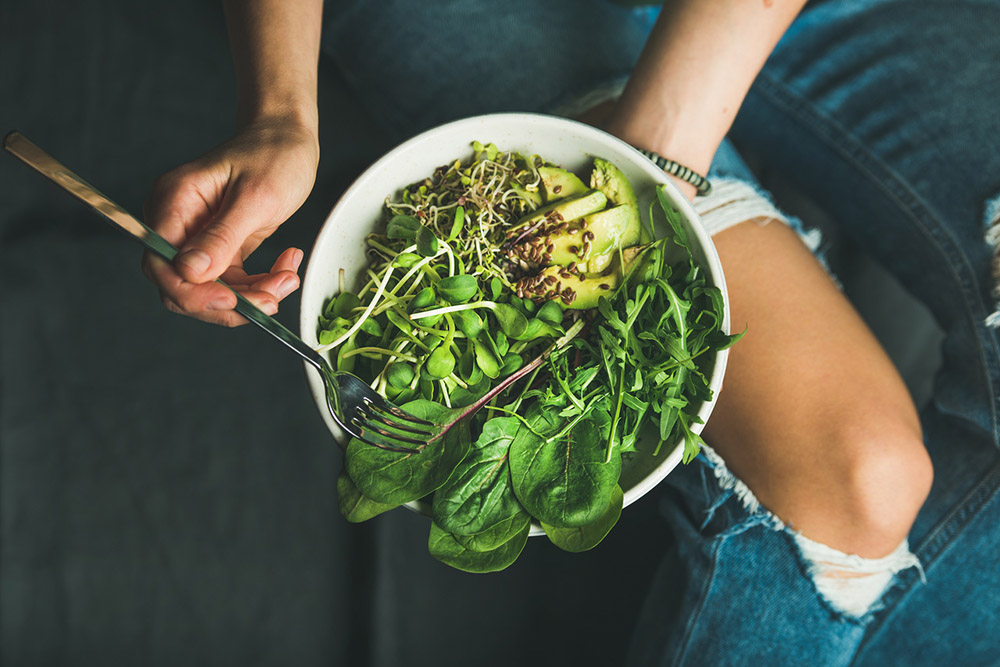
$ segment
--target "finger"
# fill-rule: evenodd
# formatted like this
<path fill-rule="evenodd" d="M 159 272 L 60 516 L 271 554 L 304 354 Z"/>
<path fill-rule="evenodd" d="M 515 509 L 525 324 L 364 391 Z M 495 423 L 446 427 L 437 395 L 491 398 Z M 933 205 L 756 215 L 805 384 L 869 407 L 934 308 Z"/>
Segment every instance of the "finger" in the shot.
<path fill-rule="evenodd" d="M 177 306 L 177 312 L 193 316 L 210 312 L 231 310 L 236 304 L 236 296 L 224 286 L 214 282 L 202 284 L 189 283 L 181 278 L 172 265 L 159 257 L 150 256 L 145 264 L 153 282 L 160 288 L 161 295 Z"/>
<path fill-rule="evenodd" d="M 278 197 L 261 184 L 236 182 L 230 185 L 218 214 L 196 236 L 185 243 L 175 262 L 179 274 L 189 282 L 202 283 L 217 278 L 234 263 L 234 258 L 242 257 L 241 249 L 251 236 L 260 236 L 261 231 L 274 229 L 282 220 L 278 219 Z"/>
<path fill-rule="evenodd" d="M 217 199 L 218 184 L 212 175 L 198 170 L 190 165 L 184 165 L 158 178 L 154 184 L 152 193 L 143 206 L 143 210 L 146 223 L 173 245 L 180 246 L 188 237 L 191 231 L 201 227 L 213 213 L 212 202 Z"/>
<path fill-rule="evenodd" d="M 279 256 L 268 273 L 249 275 L 232 268 L 224 273 L 222 277 L 227 283 L 249 285 L 254 289 L 271 293 L 280 301 L 295 291 L 300 285 L 300 281 L 297 271 L 302 261 L 304 255 L 301 250 L 294 248 L 289 248 Z"/>

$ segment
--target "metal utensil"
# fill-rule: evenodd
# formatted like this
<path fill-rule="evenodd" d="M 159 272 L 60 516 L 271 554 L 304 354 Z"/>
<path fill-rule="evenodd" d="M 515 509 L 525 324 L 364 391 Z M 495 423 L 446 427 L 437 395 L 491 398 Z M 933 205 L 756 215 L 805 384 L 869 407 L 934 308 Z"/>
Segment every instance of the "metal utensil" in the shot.
<path fill-rule="evenodd" d="M 325 383 L 327 407 L 335 422 L 348 434 L 368 444 L 388 450 L 414 453 L 420 451 L 418 447 L 444 434 L 441 426 L 409 414 L 380 396 L 353 374 L 333 370 L 326 359 L 279 322 L 263 312 L 225 282 L 218 282 L 234 292 L 237 299 L 236 311 L 281 342 L 304 359 L 320 373 Z M 93 209 L 114 226 L 165 260 L 172 261 L 178 251 L 173 245 L 47 153 L 18 132 L 10 132 L 3 141 L 4 149 Z"/>

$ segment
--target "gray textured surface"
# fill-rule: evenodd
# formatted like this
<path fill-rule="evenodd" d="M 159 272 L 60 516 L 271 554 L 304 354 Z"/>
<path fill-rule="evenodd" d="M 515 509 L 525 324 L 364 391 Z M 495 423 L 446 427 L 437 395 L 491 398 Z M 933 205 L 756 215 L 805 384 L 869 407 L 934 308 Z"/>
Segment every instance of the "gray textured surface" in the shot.
<path fill-rule="evenodd" d="M 256 330 L 224 330 L 168 314 L 138 270 L 139 250 L 79 205 L 8 156 L 0 158 L 0 665 L 300 665 L 617 664 L 646 585 L 666 541 L 652 496 L 632 507 L 606 543 L 597 551 L 574 557 L 534 539 L 516 566 L 496 576 L 473 576 L 451 571 L 426 554 L 427 521 L 401 509 L 361 527 L 343 523 L 336 509 L 335 481 L 341 461 L 309 397 L 300 363 Z M 228 135 L 234 108 L 232 70 L 218 5 L 194 0 L 166 4 L 5 0 L 0 9 L 0 132 L 17 128 L 129 209 L 138 213 L 155 176 L 203 152 Z M 322 63 L 323 160 L 316 189 L 304 208 L 257 252 L 260 267 L 290 244 L 308 249 L 321 221 L 346 183 L 387 147 L 329 66 Z M 280 313 L 284 322 L 297 322 L 294 303 Z"/>

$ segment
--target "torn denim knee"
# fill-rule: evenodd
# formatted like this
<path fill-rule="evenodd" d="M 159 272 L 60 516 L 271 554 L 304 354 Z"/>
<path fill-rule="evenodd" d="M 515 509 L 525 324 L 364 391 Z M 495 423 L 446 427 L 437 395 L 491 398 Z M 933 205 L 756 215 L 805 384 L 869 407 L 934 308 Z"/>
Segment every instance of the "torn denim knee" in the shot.
<path fill-rule="evenodd" d="M 993 250 L 994 254 L 992 268 L 994 283 L 993 296 L 998 299 L 994 310 L 986 319 L 986 325 L 993 327 L 1000 327 L 1000 194 L 992 199 L 986 202 L 984 213 L 984 236 L 986 241 Z"/>
<path fill-rule="evenodd" d="M 696 198 L 693 202 L 693 206 L 706 230 L 713 236 L 731 227 L 746 221 L 753 220 L 768 221 L 777 220 L 791 227 L 814 254 L 818 254 L 822 240 L 819 229 L 806 229 L 799 219 L 787 215 L 778 209 L 765 192 L 742 180 L 724 177 L 712 179 L 713 190 L 706 196 Z"/>
<path fill-rule="evenodd" d="M 925 580 L 923 569 L 919 560 L 910 550 L 906 539 L 890 554 L 881 558 L 867 558 L 843 552 L 805 537 L 761 505 L 752 490 L 729 470 L 721 456 L 708 445 L 703 445 L 701 457 L 713 474 L 718 486 L 723 492 L 706 510 L 706 525 L 720 505 L 731 497 L 736 497 L 749 516 L 746 520 L 718 536 L 726 537 L 754 526 L 764 526 L 778 532 L 784 532 L 790 536 L 819 597 L 834 611 L 852 618 L 859 619 L 877 610 L 882 597 L 901 571 L 914 567 L 919 571 L 921 579 Z"/>

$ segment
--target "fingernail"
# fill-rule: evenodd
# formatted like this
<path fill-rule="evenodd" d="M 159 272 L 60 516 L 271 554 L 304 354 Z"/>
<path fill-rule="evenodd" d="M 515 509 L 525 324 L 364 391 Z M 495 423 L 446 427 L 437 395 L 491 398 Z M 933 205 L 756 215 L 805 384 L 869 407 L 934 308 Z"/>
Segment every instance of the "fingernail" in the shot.
<path fill-rule="evenodd" d="M 223 310 L 229 310 L 233 307 L 230 300 L 223 297 L 221 297 L 208 303 L 206 307 L 207 310 L 212 310 L 216 311 Z"/>
<path fill-rule="evenodd" d="M 196 249 L 183 252 L 177 256 L 176 261 L 187 268 L 191 272 L 198 276 L 208 269 L 211 263 L 211 258 L 203 251 Z"/>
<path fill-rule="evenodd" d="M 293 270 L 297 271 L 301 264 L 304 258 L 304 251 L 297 249 L 295 254 L 293 258 Z"/>
<path fill-rule="evenodd" d="M 291 277 L 287 277 L 277 286 L 276 295 L 279 300 L 283 299 L 290 294 L 296 289 L 298 281 Z"/>

